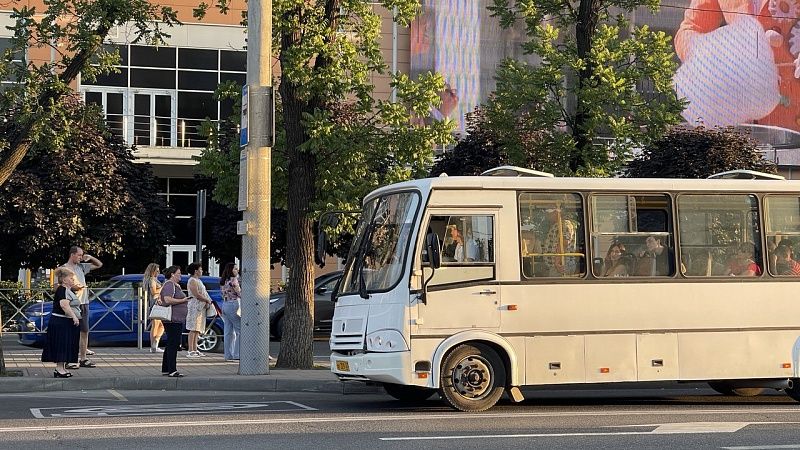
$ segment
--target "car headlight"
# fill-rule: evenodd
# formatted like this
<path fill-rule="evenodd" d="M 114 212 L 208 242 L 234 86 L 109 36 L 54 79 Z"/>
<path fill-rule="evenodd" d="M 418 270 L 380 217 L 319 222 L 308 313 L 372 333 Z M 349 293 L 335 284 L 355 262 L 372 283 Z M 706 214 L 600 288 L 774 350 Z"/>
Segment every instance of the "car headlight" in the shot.
<path fill-rule="evenodd" d="M 407 344 L 401 333 L 397 330 L 389 329 L 385 329 L 369 333 L 366 338 L 368 351 L 379 352 L 393 352 L 408 351 L 409 349 Z"/>
<path fill-rule="evenodd" d="M 273 298 L 275 299 L 271 299 L 270 298 L 269 303 L 272 304 L 278 301 L 279 299 L 277 298 Z"/>

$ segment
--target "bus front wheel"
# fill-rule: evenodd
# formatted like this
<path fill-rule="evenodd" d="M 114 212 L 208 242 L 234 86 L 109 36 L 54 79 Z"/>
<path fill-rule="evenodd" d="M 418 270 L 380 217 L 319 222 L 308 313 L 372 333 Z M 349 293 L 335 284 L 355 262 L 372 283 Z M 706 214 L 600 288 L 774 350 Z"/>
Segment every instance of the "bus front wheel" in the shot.
<path fill-rule="evenodd" d="M 434 394 L 436 393 L 436 390 L 417 386 L 410 386 L 388 383 L 384 383 L 383 387 L 388 394 L 397 400 L 406 403 L 415 403 L 424 401 L 430 398 Z"/>
<path fill-rule="evenodd" d="M 727 383 L 723 382 L 709 382 L 709 387 L 719 393 L 725 395 L 733 395 L 743 397 L 752 397 L 760 395 L 764 392 L 764 388 L 758 388 L 734 387 Z"/>
<path fill-rule="evenodd" d="M 506 381 L 506 371 L 502 360 L 494 350 L 481 344 L 462 344 L 451 351 L 444 360 L 441 373 L 441 397 L 452 407 L 461 411 L 475 412 L 484 411 L 494 406 L 504 393 Z"/>

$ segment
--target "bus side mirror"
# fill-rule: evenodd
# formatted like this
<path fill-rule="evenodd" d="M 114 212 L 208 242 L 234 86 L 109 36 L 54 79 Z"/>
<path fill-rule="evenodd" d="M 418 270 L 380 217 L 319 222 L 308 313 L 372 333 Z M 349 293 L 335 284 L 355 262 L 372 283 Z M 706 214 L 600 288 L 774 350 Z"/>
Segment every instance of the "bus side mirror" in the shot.
<path fill-rule="evenodd" d="M 320 227 L 317 237 L 317 243 L 315 257 L 315 261 L 322 269 L 325 265 L 326 256 L 327 250 L 327 233 Z"/>
<path fill-rule="evenodd" d="M 426 252 L 428 257 L 428 261 L 433 269 L 437 269 L 441 267 L 441 246 L 439 238 L 437 234 L 433 233 L 428 233 L 426 237 L 425 242 Z"/>

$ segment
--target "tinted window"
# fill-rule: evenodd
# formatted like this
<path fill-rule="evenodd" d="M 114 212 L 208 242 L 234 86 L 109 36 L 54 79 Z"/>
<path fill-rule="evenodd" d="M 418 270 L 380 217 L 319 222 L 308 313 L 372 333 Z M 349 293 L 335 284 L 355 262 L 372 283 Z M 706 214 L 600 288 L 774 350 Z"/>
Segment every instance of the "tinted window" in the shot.
<path fill-rule="evenodd" d="M 218 64 L 218 57 L 217 50 L 197 49 L 189 49 L 183 48 L 179 50 L 179 68 L 198 69 L 204 69 L 217 70 Z"/>
<path fill-rule="evenodd" d="M 176 49 L 167 47 L 139 46 L 131 46 L 130 53 L 131 66 L 151 67 L 176 68 Z"/>
<path fill-rule="evenodd" d="M 217 72 L 185 71 L 179 71 L 178 78 L 178 88 L 186 90 L 195 90 L 214 91 L 218 86 Z"/>
<path fill-rule="evenodd" d="M 221 50 L 221 70 L 226 71 L 236 71 L 245 72 L 247 63 L 247 53 L 244 51 L 231 51 Z"/>
<path fill-rule="evenodd" d="M 175 89 L 175 70 L 169 70 L 135 69 L 131 69 L 130 80 L 131 87 L 171 89 Z"/>

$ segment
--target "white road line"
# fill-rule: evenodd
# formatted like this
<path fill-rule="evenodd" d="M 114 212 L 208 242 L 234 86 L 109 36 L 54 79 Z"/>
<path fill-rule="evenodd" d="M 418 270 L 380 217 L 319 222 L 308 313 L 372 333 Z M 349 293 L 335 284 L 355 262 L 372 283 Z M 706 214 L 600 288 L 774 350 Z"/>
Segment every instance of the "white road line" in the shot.
<path fill-rule="evenodd" d="M 726 447 L 721 447 L 722 449 L 731 450 L 761 450 L 784 449 L 800 449 L 800 444 L 791 444 L 787 445 L 776 445 L 754 446 L 748 446 Z"/>
<path fill-rule="evenodd" d="M 113 396 L 119 400 L 122 401 L 128 401 L 128 399 L 122 395 L 122 394 L 117 391 L 113 389 L 108 389 L 108 392 Z"/>
<path fill-rule="evenodd" d="M 800 409 L 794 408 L 752 408 L 739 410 L 717 410 L 713 409 L 684 411 L 679 410 L 651 411 L 636 410 L 611 412 L 607 411 L 589 412 L 555 413 L 519 413 L 497 414 L 468 414 L 469 419 L 515 418 L 558 417 L 613 416 L 634 416 L 653 415 L 690 416 L 708 414 L 737 414 L 760 413 L 800 414 Z M 219 426 L 286 424 L 343 423 L 407 421 L 425 421 L 447 419 L 463 419 L 467 416 L 461 412 L 451 414 L 359 416 L 326 417 L 322 416 L 258 419 L 239 419 L 215 420 L 215 424 Z M 208 424 L 204 421 L 186 422 L 155 422 L 133 423 L 85 424 L 77 425 L 83 430 L 124 429 L 172 427 L 204 427 Z M 39 432 L 44 431 L 73 430 L 76 425 L 46 426 L 12 427 L 0 428 L 0 433 Z M 35 414 L 35 410 L 31 408 L 31 412 Z"/>
<path fill-rule="evenodd" d="M 444 440 L 491 439 L 562 437 L 609 436 L 621 436 L 667 434 L 698 434 L 721 433 L 734 433 L 749 425 L 783 423 L 781 422 L 692 422 L 690 423 L 679 423 L 659 424 L 653 431 L 629 432 L 590 432 L 568 433 L 538 433 L 516 434 L 472 435 L 426 436 L 384 437 L 378 440 L 385 441 L 411 441 Z"/>

